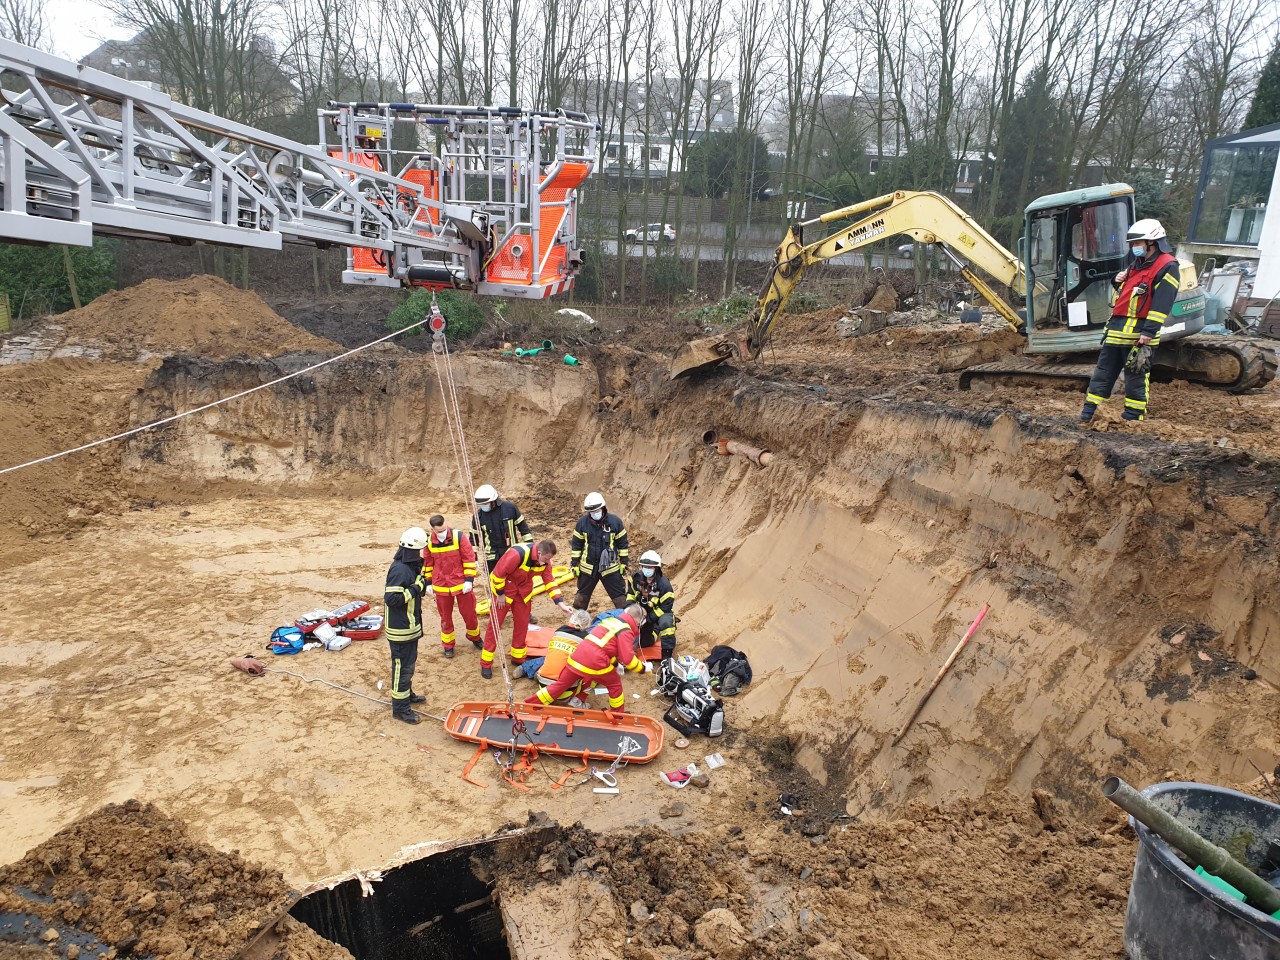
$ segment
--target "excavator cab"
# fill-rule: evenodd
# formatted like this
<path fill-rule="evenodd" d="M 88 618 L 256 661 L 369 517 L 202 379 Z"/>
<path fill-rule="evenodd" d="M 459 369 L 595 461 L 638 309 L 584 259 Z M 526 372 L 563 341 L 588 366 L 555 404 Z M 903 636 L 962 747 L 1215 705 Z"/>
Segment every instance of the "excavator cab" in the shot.
<path fill-rule="evenodd" d="M 1028 354 L 1063 354 L 1095 350 L 1110 314 L 1114 277 L 1130 263 L 1126 233 L 1135 216 L 1132 188 L 1122 183 L 1047 195 L 1034 201 L 1026 207 L 1024 236 L 1019 251 L 1032 290 L 1025 307 Z M 1172 340 L 1198 331 L 1203 325 L 1203 298 L 1188 290 L 1175 308 L 1183 326 L 1170 332 Z"/>

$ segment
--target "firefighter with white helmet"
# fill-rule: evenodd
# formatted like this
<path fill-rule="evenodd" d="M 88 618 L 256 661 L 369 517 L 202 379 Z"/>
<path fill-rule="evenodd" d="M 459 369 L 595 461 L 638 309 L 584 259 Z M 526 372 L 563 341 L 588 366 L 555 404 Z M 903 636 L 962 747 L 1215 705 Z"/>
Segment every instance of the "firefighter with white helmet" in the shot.
<path fill-rule="evenodd" d="M 584 513 L 577 522 L 572 538 L 571 566 L 578 578 L 578 589 L 573 604 L 574 608 L 587 610 L 596 584 L 603 583 L 614 607 L 625 607 L 628 592 L 627 575 L 629 548 L 625 524 L 618 516 L 609 512 L 603 495 L 594 491 L 587 494 L 583 502 Z"/>
<path fill-rule="evenodd" d="M 640 630 L 639 643 L 642 648 L 652 646 L 655 641 L 660 642 L 662 659 L 671 658 L 676 644 L 675 596 L 671 583 L 664 573 L 660 554 L 654 550 L 647 550 L 641 556 L 639 562 L 639 575 L 633 579 L 628 601 L 640 604 L 646 610 L 647 620 Z"/>
<path fill-rule="evenodd" d="M 410 704 L 425 702 L 425 697 L 413 693 L 412 686 L 418 651 L 418 643 L 422 636 L 422 598 L 428 587 L 422 571 L 424 562 L 422 552 L 428 543 L 428 534 L 421 527 L 411 527 L 402 534 L 397 551 L 387 574 L 384 596 L 385 612 L 384 633 L 389 643 L 392 662 L 392 710 L 394 718 L 416 725 L 420 720 Z"/>
<path fill-rule="evenodd" d="M 1171 311 L 1180 286 L 1180 265 L 1170 251 L 1162 224 L 1153 218 L 1136 221 L 1129 229 L 1127 239 L 1134 262 L 1129 268 L 1118 273 L 1113 282 L 1118 292 L 1104 334 L 1098 361 L 1088 387 L 1085 403 L 1076 421 L 1083 426 L 1092 420 L 1099 406 L 1108 399 L 1122 370 L 1125 377 L 1125 397 L 1122 420 L 1140 421 L 1145 419 L 1149 400 L 1150 369 L 1163 324 Z"/>
<path fill-rule="evenodd" d="M 484 484 L 475 490 L 474 499 L 477 524 L 472 531 L 472 541 L 486 556 L 489 570 L 493 569 L 497 562 L 510 547 L 518 543 L 531 543 L 533 537 L 519 507 L 514 502 L 500 498 L 497 490 L 491 484 Z"/>

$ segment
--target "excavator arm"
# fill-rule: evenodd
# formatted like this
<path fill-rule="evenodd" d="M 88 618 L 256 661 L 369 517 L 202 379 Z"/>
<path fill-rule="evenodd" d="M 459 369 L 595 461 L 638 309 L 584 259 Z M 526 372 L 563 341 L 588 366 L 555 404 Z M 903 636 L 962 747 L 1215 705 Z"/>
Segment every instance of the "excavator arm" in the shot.
<path fill-rule="evenodd" d="M 760 355 L 791 295 L 809 267 L 894 235 L 907 234 L 919 242 L 938 245 L 974 287 L 1012 327 L 1017 328 L 1021 320 L 1014 311 L 973 268 L 977 268 L 1000 283 L 1018 289 L 1027 290 L 1026 273 L 1016 256 L 991 237 L 977 222 L 954 203 L 937 193 L 900 191 L 826 213 L 818 218 L 793 224 L 776 251 L 774 263 L 743 330 L 736 336 L 697 340 L 683 346 L 672 364 L 672 378 L 695 369 L 710 367 L 732 357 L 755 359 Z M 811 244 L 805 244 L 803 234 L 807 227 L 852 219 L 854 223 Z"/>

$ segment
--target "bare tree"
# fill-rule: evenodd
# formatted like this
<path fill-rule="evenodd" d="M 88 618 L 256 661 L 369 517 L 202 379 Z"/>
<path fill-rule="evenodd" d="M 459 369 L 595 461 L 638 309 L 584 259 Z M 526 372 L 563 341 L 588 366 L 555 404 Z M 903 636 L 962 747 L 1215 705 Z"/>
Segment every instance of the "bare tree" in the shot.
<path fill-rule="evenodd" d="M 138 42 L 156 64 L 158 73 L 179 99 L 195 107 L 236 120 L 254 122 L 278 109 L 282 101 L 294 95 L 278 68 L 275 53 L 267 39 L 270 32 L 267 0 L 121 0 L 114 15 L 117 23 L 138 33 Z"/>
<path fill-rule="evenodd" d="M 736 121 L 737 151 L 731 188 L 728 220 L 725 226 L 724 256 L 726 267 L 721 296 L 725 295 L 736 286 L 736 270 L 739 257 L 738 234 L 740 223 L 749 229 L 749 216 L 755 184 L 755 170 L 753 164 L 756 154 L 752 141 L 759 129 L 764 108 L 768 103 L 765 90 L 767 65 L 766 54 L 772 42 L 772 18 L 767 15 L 769 7 L 765 0 L 739 0 L 733 19 L 737 24 L 737 78 Z"/>
<path fill-rule="evenodd" d="M 49 24 L 44 3 L 40 0 L 0 0 L 0 36 L 38 49 L 49 50 L 51 37 Z"/>

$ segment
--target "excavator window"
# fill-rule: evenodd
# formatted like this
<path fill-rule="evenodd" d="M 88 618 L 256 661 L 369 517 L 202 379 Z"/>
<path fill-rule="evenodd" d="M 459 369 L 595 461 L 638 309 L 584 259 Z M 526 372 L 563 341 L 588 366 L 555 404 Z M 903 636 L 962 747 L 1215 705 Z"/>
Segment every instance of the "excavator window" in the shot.
<path fill-rule="evenodd" d="M 1071 257 L 1080 262 L 1120 258 L 1125 255 L 1126 233 L 1129 225 L 1128 206 L 1124 202 L 1115 201 L 1085 207 L 1081 212 L 1081 219 L 1072 226 Z"/>
<path fill-rule="evenodd" d="M 1102 323 L 1110 311 L 1111 281 L 1123 264 L 1127 249 L 1126 235 L 1131 216 L 1130 201 L 1126 198 L 1090 204 L 1069 211 L 1070 244 L 1064 272 L 1064 297 L 1072 314 L 1069 324 L 1073 326 Z"/>
<path fill-rule="evenodd" d="M 1057 231 L 1058 219 L 1052 211 L 1033 218 L 1028 222 L 1029 262 L 1034 288 L 1040 291 L 1035 294 L 1029 307 L 1029 321 L 1037 325 L 1043 325 L 1054 321 L 1053 299 L 1058 288 L 1058 254 Z"/>

